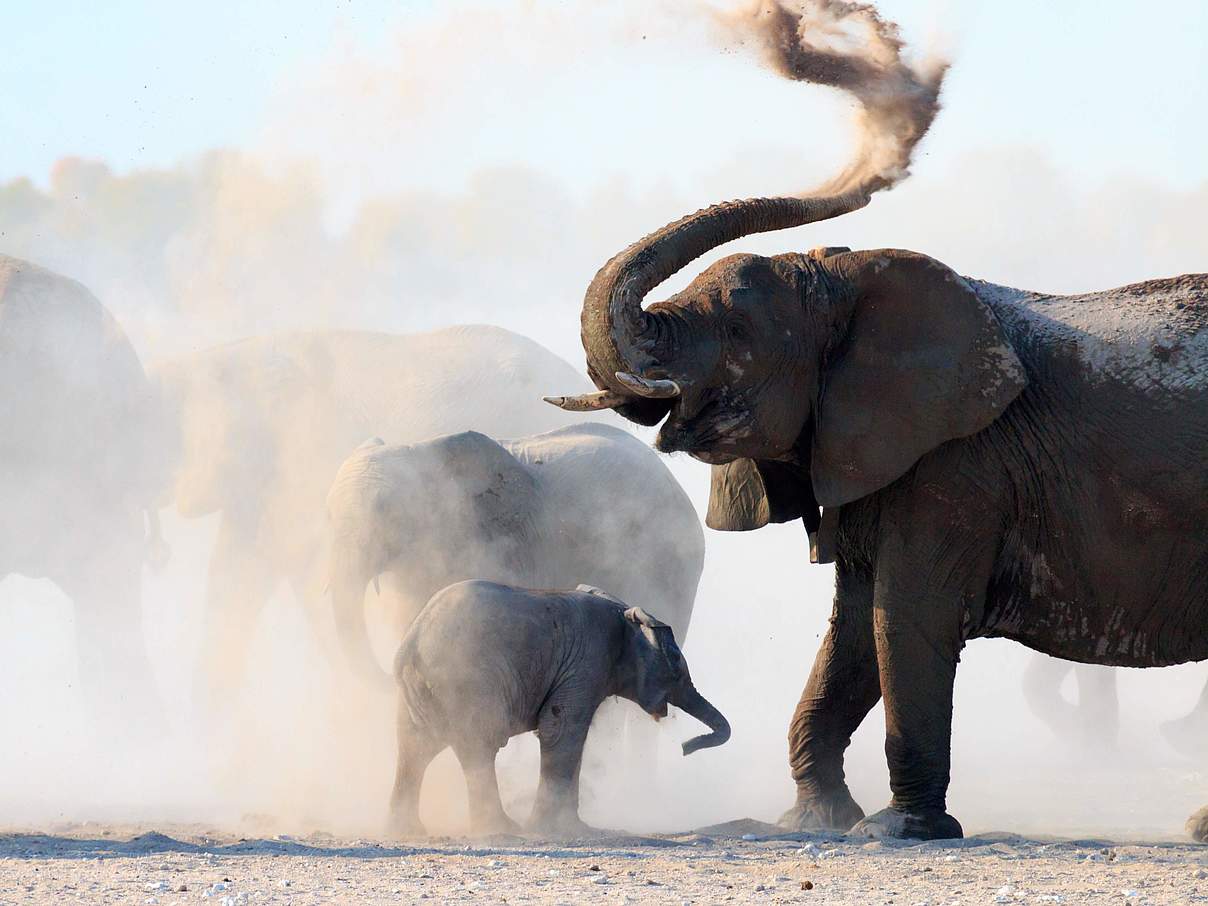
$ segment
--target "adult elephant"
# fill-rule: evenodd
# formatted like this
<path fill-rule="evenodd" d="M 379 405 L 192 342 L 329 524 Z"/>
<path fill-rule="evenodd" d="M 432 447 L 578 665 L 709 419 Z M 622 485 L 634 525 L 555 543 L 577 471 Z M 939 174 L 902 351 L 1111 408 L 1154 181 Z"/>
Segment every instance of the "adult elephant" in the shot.
<path fill-rule="evenodd" d="M 863 834 L 926 838 L 961 836 L 961 825 L 947 813 L 953 683 L 960 649 L 970 637 L 1005 636 L 1045 653 L 1087 663 L 1147 667 L 1208 658 L 1208 275 L 1188 275 L 1079 296 L 1049 296 L 966 279 L 926 255 L 900 250 L 818 250 L 815 254 L 732 255 L 710 266 L 683 291 L 643 311 L 644 294 L 692 260 L 733 238 L 836 216 L 868 202 L 860 192 L 828 197 L 755 199 L 717 205 L 664 227 L 619 253 L 601 269 L 586 292 L 581 333 L 596 393 L 553 401 L 575 410 L 610 407 L 642 425 L 663 422 L 655 445 L 664 452 L 685 451 L 714 467 L 709 525 L 742 531 L 804 517 L 819 560 L 836 561 L 835 613 L 789 730 L 797 802 L 782 820 L 792 828 L 849 828 Z M 865 819 L 843 780 L 843 754 L 853 731 L 883 695 L 892 800 L 887 808 Z"/>
<path fill-rule="evenodd" d="M 367 677 L 389 680 L 374 655 L 366 629 L 364 599 L 368 584 L 385 575 L 401 608 L 396 642 L 435 592 L 460 580 L 483 579 L 539 588 L 573 587 L 578 582 L 600 587 L 632 604 L 659 614 L 681 642 L 686 636 L 705 556 L 703 532 L 691 501 L 662 462 L 643 442 L 616 427 L 600 424 L 581 424 L 523 438 L 498 441 L 474 430 L 407 445 L 387 445 L 375 440 L 362 445 L 342 464 L 326 500 L 331 528 L 331 592 L 337 626 L 351 664 Z"/>
<path fill-rule="evenodd" d="M 114 716 L 131 707 L 144 720 L 154 705 L 153 682 L 142 631 L 141 574 L 149 534 L 144 521 L 162 480 L 155 402 L 140 360 L 118 323 L 82 284 L 20 260 L 0 255 L 0 496 L 5 508 L 0 524 L 0 578 L 10 574 L 51 580 L 73 601 L 81 688 Z"/>
<path fill-rule="evenodd" d="M 191 518 L 220 513 L 217 539 L 209 563 L 202 646 L 202 694 L 217 708 L 241 685 L 255 622 L 274 590 L 284 582 L 291 590 L 323 641 L 329 640 L 331 619 L 320 605 L 326 574 L 324 499 L 337 468 L 353 447 L 375 433 L 399 443 L 472 428 L 503 435 L 550 430 L 571 420 L 540 403 L 541 388 L 556 380 L 583 381 L 572 367 L 533 340 L 493 326 L 464 326 L 411 335 L 348 331 L 297 332 L 246 339 L 154 365 L 150 373 L 178 431 L 173 498 L 180 515 Z"/>

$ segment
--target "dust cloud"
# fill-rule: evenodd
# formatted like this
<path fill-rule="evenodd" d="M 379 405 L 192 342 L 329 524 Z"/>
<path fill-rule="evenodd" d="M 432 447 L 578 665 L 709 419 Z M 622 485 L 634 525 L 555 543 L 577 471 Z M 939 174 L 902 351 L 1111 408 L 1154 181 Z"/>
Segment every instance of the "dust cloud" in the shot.
<path fill-rule="evenodd" d="M 1085 291 L 1204 267 L 1208 236 L 1200 227 L 1208 184 L 1184 192 L 1142 173 L 1086 186 L 1029 147 L 970 147 L 938 167 L 910 154 L 934 117 L 944 65 L 905 63 L 897 33 L 864 5 L 818 2 L 796 8 L 768 3 L 731 18 L 785 70 L 853 92 L 862 103 L 855 149 L 848 149 L 841 119 L 794 84 L 784 127 L 699 131 L 711 94 L 695 74 L 717 51 L 698 38 L 713 20 L 693 4 L 695 27 L 669 34 L 665 4 L 649 28 L 634 28 L 647 6 L 627 4 L 628 25 L 546 7 L 533 37 L 516 23 L 534 7 L 524 2 L 480 20 L 464 12 L 431 23 L 423 38 L 446 36 L 430 53 L 381 63 L 349 46 L 296 79 L 306 90 L 283 99 L 263 147 L 213 150 L 172 168 L 121 170 L 101 162 L 65 156 L 51 172 L 0 184 L 0 249 L 82 281 L 114 312 L 146 365 L 244 337 L 295 329 L 355 328 L 404 333 L 478 321 L 498 324 L 535 338 L 579 370 L 578 305 L 589 277 L 609 255 L 654 227 L 720 198 L 779 191 L 806 171 L 821 178 L 843 160 L 859 161 L 839 179 L 881 188 L 915 174 L 869 208 L 818 228 L 743 240 L 744 251 L 777 252 L 827 245 L 918 248 L 973 276 L 1049 291 Z M 188 520 L 167 509 L 162 517 L 172 560 L 144 578 L 143 626 L 169 728 L 159 737 L 133 719 L 98 721 L 77 681 L 72 603 L 47 581 L 9 577 L 0 584 L 0 649 L 7 692 L 0 701 L 8 741 L 0 752 L 0 806 L 11 821 L 172 820 L 236 824 L 263 832 L 381 830 L 393 763 L 391 707 L 345 675 L 287 583 L 275 583 L 243 642 L 250 656 L 235 694 L 219 715 L 200 716 L 199 675 L 234 673 L 233 662 L 199 663 L 205 611 L 205 575 L 220 527 L 214 514 Z M 592 824 L 668 830 L 744 816 L 773 820 L 792 801 L 784 734 L 830 611 L 832 571 L 809 565 L 803 529 L 787 524 L 744 535 L 708 534 L 705 571 L 685 652 L 698 686 L 730 719 L 734 734 L 727 746 L 680 759 L 677 744 L 699 730 L 684 714 L 661 725 L 659 767 L 635 777 L 598 732 L 585 769 L 583 817 Z M 1030 653 L 1005 641 L 971 643 L 958 673 L 951 804 L 967 830 L 1171 832 L 1208 797 L 1194 765 L 1163 747 L 1156 726 L 1192 707 L 1204 676 L 1198 666 L 1122 673 L 1118 748 L 1058 740 L 1025 708 L 1020 684 Z M 576 154 L 571 123 L 608 120 L 617 106 L 594 111 L 557 89 L 564 70 L 578 90 L 624 77 L 632 47 L 645 34 L 674 60 L 639 57 L 639 71 L 652 76 L 642 103 L 710 149 L 704 163 L 684 162 L 691 179 L 641 172 L 584 153 L 571 179 L 534 160 L 492 161 L 475 156 L 509 120 L 544 124 L 556 153 Z M 847 776 L 858 801 L 870 812 L 888 799 L 880 710 L 864 723 L 850 749 Z M 457 830 L 465 816 L 460 774 L 448 754 L 430 772 L 423 817 L 432 830 Z M 522 819 L 536 782 L 533 740 L 524 737 L 500 756 L 506 805 Z M 778 92 L 781 83 L 742 54 L 722 61 L 744 90 Z M 683 457 L 665 460 L 703 513 L 708 471 Z M 383 664 L 393 644 L 386 605 L 370 591 L 368 605 Z M 456 177 L 426 178 L 441 149 L 457 158 Z M 479 91 L 485 78 L 506 81 L 507 92 Z M 449 124 L 460 116 L 472 125 L 471 141 Z M 697 271 L 691 268 L 667 284 L 677 290 Z"/>
<path fill-rule="evenodd" d="M 913 65 L 903 58 L 904 47 L 896 25 L 885 20 L 872 5 L 844 0 L 755 0 L 747 10 L 717 16 L 722 29 L 758 44 L 767 63 L 783 78 L 839 88 L 851 94 L 860 104 L 857 120 L 858 145 L 853 159 L 839 175 L 811 194 L 841 194 L 852 190 L 868 194 L 894 186 L 909 176 L 909 165 L 916 146 L 929 129 L 940 108 L 939 96 L 948 64 L 940 59 Z"/>

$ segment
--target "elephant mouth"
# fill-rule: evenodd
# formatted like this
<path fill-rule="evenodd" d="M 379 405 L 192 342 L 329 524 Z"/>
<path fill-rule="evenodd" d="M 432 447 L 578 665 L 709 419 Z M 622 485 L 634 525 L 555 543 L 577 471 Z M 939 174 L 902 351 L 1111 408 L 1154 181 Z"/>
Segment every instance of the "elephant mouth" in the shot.
<path fill-rule="evenodd" d="M 667 701 L 665 701 L 648 711 L 651 717 L 657 722 L 667 717 L 668 711 Z"/>
<path fill-rule="evenodd" d="M 733 462 L 740 457 L 734 455 L 713 451 L 702 450 L 688 453 L 692 458 L 703 463 L 711 465 L 725 465 Z"/>

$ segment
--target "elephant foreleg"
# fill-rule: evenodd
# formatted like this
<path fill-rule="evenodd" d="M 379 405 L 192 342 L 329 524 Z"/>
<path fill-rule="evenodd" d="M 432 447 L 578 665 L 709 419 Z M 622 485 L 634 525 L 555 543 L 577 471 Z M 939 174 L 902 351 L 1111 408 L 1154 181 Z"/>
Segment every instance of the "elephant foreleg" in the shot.
<path fill-rule="evenodd" d="M 199 672 L 199 686 L 205 712 L 211 717 L 222 713 L 230 706 L 244 682 L 248 662 L 250 645 L 258 618 L 277 581 L 272 566 L 255 545 L 223 518 L 209 568 Z"/>
<path fill-rule="evenodd" d="M 579 778 L 584 747 L 592 714 L 579 714 L 577 709 L 556 697 L 547 702 L 539 716 L 537 733 L 540 743 L 540 778 L 531 823 L 535 830 L 560 836 L 581 835 L 591 830 L 578 818 Z"/>
<path fill-rule="evenodd" d="M 108 724 L 137 731 L 156 730 L 163 726 L 163 717 L 155 687 L 143 631 L 141 601 L 141 552 L 133 547 L 129 556 L 108 555 L 94 558 L 82 564 L 77 574 L 59 581 L 63 590 L 73 600 L 81 687 Z"/>
<path fill-rule="evenodd" d="M 881 696 L 872 626 L 872 578 L 840 566 L 836 574 L 836 598 L 831 622 L 789 727 L 790 767 L 797 786 L 796 803 L 781 817 L 781 824 L 794 830 L 826 829 L 846 831 L 865 815 L 851 795 L 845 781 L 843 758 L 854 732 Z"/>

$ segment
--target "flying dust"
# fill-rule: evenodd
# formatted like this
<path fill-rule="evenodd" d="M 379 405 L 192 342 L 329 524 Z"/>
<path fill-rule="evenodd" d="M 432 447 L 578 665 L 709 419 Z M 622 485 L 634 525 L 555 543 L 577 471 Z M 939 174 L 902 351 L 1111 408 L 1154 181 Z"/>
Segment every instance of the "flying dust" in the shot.
<path fill-rule="evenodd" d="M 115 313 L 146 364 L 242 337 L 293 329 L 360 328 L 399 332 L 485 320 L 534 337 L 579 369 L 578 306 L 587 279 L 608 256 L 651 228 L 717 199 L 817 178 L 826 191 L 899 189 L 888 199 L 818 230 L 749 238 L 743 250 L 772 253 L 823 244 L 916 247 L 972 275 L 1049 290 L 1091 289 L 1198 267 L 1208 253 L 1202 218 L 1208 187 L 1186 192 L 1129 178 L 1086 189 L 1033 152 L 1000 145 L 969 150 L 949 168 L 926 168 L 915 154 L 938 112 L 946 63 L 910 61 L 895 27 L 865 3 L 765 1 L 722 12 L 698 3 L 618 3 L 602 29 L 600 4 L 518 4 L 439 16 L 398 39 L 402 51 L 382 62 L 353 48 L 313 62 L 288 83 L 304 88 L 268 112 L 264 143 L 202 154 L 175 167 L 124 172 L 97 161 L 63 158 L 44 187 L 24 178 L 0 184 L 0 249 L 83 281 Z M 288 582 L 276 583 L 242 643 L 249 660 L 197 664 L 206 611 L 205 574 L 219 528 L 215 515 L 189 520 L 165 511 L 170 563 L 144 579 L 144 628 L 170 731 L 163 739 L 128 721 L 99 725 L 76 681 L 71 604 L 47 582 L 8 578 L 0 586 L 0 651 L 7 691 L 0 702 L 8 740 L 0 753 L 0 806 L 10 820 L 187 820 L 238 823 L 260 814 L 272 829 L 381 830 L 393 759 L 391 702 L 368 697 L 319 640 Z M 784 733 L 830 610 L 832 572 L 809 564 L 801 526 L 784 525 L 745 535 L 708 534 L 706 566 L 686 651 L 696 680 L 733 723 L 726 747 L 681 760 L 676 744 L 697 731 L 683 715 L 660 725 L 660 765 L 634 779 L 602 738 L 588 754 L 583 815 L 592 824 L 669 830 L 749 815 L 771 821 L 791 800 Z M 1122 677 L 1121 757 L 1055 741 L 1024 707 L 1019 679 L 1029 654 L 1008 642 L 977 642 L 965 652 L 956 694 L 952 805 L 968 829 L 1175 828 L 1204 797 L 1185 778 L 1192 768 L 1152 741 L 1154 726 L 1191 706 L 1202 675 L 1193 667 Z M 867 719 L 849 750 L 848 781 L 865 809 L 881 808 L 888 796 L 879 710 Z M 685 143 L 716 105 L 745 103 L 761 114 L 698 138 L 704 163 L 685 153 L 680 173 L 646 172 L 645 154 Z M 725 46 L 750 47 L 782 78 L 836 88 L 857 100 L 854 148 L 816 96 L 836 94 L 793 84 L 790 98 L 746 53 L 718 55 L 709 33 Z M 447 755 L 434 769 L 424 820 L 433 830 L 457 830 L 465 819 L 460 775 Z M 532 739 L 523 739 L 501 756 L 506 805 L 521 819 L 536 779 Z M 196 693 L 202 669 L 239 681 L 242 690 L 222 715 L 201 718 Z M 503 160 L 472 156 L 520 121 L 541 138 Z M 703 512 L 708 471 L 681 458 L 667 463 Z M 368 594 L 383 664 L 394 646 L 385 595 Z M 1104 200 L 1133 213 L 1126 228 L 1111 228 L 1100 215 Z M 615 123 L 623 104 L 655 111 L 628 130 Z M 546 144 L 576 165 L 561 171 L 539 156 Z M 441 155 L 456 158 L 455 175 L 428 179 Z M 1137 774 L 1157 771 L 1168 781 L 1140 790 Z M 635 102 L 626 67 L 648 78 Z M 221 432 L 199 415 L 198 432 L 217 439 Z M 583 149 L 598 140 L 607 152 L 594 158 Z M 700 71 L 732 76 L 713 85 Z"/>

